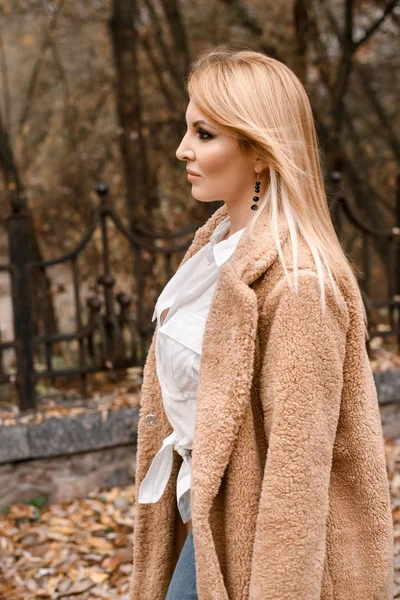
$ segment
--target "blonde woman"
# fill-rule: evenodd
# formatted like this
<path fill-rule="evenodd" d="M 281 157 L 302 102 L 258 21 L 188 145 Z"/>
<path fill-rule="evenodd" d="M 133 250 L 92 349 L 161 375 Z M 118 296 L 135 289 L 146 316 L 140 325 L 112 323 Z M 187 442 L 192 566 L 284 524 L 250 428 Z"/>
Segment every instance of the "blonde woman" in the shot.
<path fill-rule="evenodd" d="M 193 198 L 201 202 L 224 201 L 223 205 L 199 228 L 178 269 L 157 300 L 153 317 L 158 322 L 144 368 L 137 450 L 137 496 L 131 600 L 387 600 L 392 599 L 392 519 L 381 423 L 374 380 L 366 351 L 366 318 L 357 281 L 332 224 L 322 181 L 314 123 L 309 101 L 301 82 L 285 64 L 257 52 L 220 46 L 205 50 L 192 65 L 187 82 L 189 101 L 186 113 L 187 129 L 175 156 L 186 163 Z"/>

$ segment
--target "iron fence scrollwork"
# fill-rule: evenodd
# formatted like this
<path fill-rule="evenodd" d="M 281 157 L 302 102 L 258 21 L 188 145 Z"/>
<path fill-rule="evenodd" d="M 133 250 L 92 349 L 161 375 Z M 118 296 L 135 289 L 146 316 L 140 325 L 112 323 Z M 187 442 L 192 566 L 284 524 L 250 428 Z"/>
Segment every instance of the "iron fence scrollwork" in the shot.
<path fill-rule="evenodd" d="M 143 306 L 143 249 L 153 256 L 161 256 L 163 260 L 163 271 L 167 277 L 171 277 L 174 270 L 172 259 L 174 255 L 180 256 L 187 248 L 199 223 L 193 223 L 175 233 L 157 233 L 138 226 L 131 231 L 124 225 L 122 220 L 107 200 L 108 188 L 103 184 L 96 187 L 100 203 L 95 207 L 86 232 L 75 248 L 62 256 L 44 261 L 32 261 L 30 248 L 26 241 L 31 238 L 28 230 L 33 227 L 31 215 L 27 212 L 12 213 L 7 220 L 7 227 L 9 246 L 9 264 L 0 265 L 0 271 L 8 272 L 11 280 L 14 340 L 0 341 L 0 384 L 16 383 L 20 410 L 34 410 L 36 406 L 35 386 L 40 379 L 54 380 L 63 377 L 79 377 L 81 381 L 81 391 L 85 395 L 88 374 L 102 371 L 113 371 L 134 366 L 143 366 L 154 327 L 145 320 Z M 74 320 L 75 329 L 71 332 L 52 331 L 51 324 L 44 310 L 43 331 L 35 332 L 32 308 L 32 281 L 38 273 L 44 275 L 52 266 L 69 264 L 72 272 Z M 110 222 L 128 242 L 133 254 L 132 266 L 135 284 L 135 297 L 123 291 L 116 292 L 116 280 L 111 272 L 110 260 L 109 227 Z M 83 311 L 81 283 L 78 259 L 93 237 L 100 227 L 102 272 L 97 279 L 97 285 L 103 290 L 101 295 L 92 295 L 86 299 L 86 320 Z M 64 342 L 75 342 L 77 346 L 78 364 L 61 368 L 54 368 L 54 347 Z M 16 358 L 16 375 L 5 368 L 4 353 L 14 349 Z M 39 370 L 36 359 L 38 355 L 44 357 L 44 367 Z M 178 239 L 190 236 L 187 240 L 176 243 Z M 172 246 L 166 247 L 165 240 L 172 242 Z"/>

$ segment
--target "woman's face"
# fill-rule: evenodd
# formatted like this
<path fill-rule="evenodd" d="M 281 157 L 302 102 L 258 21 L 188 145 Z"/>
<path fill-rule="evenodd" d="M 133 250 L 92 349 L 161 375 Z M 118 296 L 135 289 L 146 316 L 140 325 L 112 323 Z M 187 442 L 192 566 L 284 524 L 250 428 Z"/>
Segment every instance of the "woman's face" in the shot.
<path fill-rule="evenodd" d="M 257 178 L 254 161 L 249 157 L 242 154 L 236 138 L 227 134 L 223 133 L 210 123 L 194 102 L 190 100 L 186 113 L 187 131 L 176 152 L 177 159 L 187 162 L 186 168 L 194 172 L 197 176 L 188 175 L 188 180 L 192 185 L 191 193 L 195 199 L 205 202 L 218 201 L 222 200 L 229 206 L 233 207 L 243 203 L 250 208 L 254 191 L 255 182 Z"/>

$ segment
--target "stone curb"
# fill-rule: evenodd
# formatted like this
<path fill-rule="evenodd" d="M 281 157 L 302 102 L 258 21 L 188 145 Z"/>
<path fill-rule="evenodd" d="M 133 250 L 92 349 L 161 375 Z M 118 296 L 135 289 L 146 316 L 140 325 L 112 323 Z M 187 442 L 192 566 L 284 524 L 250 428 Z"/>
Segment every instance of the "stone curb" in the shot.
<path fill-rule="evenodd" d="M 374 377 L 376 388 L 377 388 L 379 404 L 383 405 L 400 401 L 400 369 L 391 369 L 374 373 Z"/>
<path fill-rule="evenodd" d="M 110 410 L 103 423 L 102 413 L 81 413 L 73 417 L 48 418 L 39 423 L 8 425 L 0 425 L 0 464 L 30 459 L 46 458 L 73 454 L 129 444 L 137 443 L 137 429 L 139 417 L 139 408 L 123 408 L 116 410 Z"/>
<path fill-rule="evenodd" d="M 46 458 L 69 455 L 129 444 L 137 443 L 137 429 L 139 417 L 139 407 L 137 408 L 125 408 L 108 411 L 107 418 L 103 423 L 102 412 L 88 413 L 80 413 L 73 417 L 48 418 L 39 423 L 8 425 L 0 425 L 0 464 L 32 459 Z M 400 402 L 400 369 L 392 369 L 373 374 L 378 393 L 379 406 Z"/>

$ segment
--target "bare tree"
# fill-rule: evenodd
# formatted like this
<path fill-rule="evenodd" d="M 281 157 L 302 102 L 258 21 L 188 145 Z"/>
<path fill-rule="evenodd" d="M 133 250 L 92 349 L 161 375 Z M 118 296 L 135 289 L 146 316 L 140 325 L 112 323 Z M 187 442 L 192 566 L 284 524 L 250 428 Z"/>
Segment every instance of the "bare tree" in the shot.
<path fill-rule="evenodd" d="M 324 148 L 326 156 L 330 157 L 330 163 L 334 168 L 341 164 L 350 183 L 358 213 L 365 215 L 371 224 L 381 223 L 383 227 L 390 226 L 384 211 L 385 206 L 379 193 L 373 186 L 370 180 L 363 175 L 348 150 L 349 143 L 354 146 L 353 157 L 366 156 L 363 152 L 363 140 L 357 135 L 353 125 L 354 117 L 351 113 L 350 103 L 346 101 L 352 71 L 362 78 L 362 86 L 370 100 L 374 101 L 374 96 L 368 93 L 372 91 L 372 86 L 368 85 L 366 70 L 357 64 L 356 51 L 368 42 L 390 16 L 398 1 L 393 0 L 388 3 L 379 18 L 372 22 L 358 40 L 354 39 L 355 20 L 353 0 L 346 0 L 344 14 L 344 24 L 341 28 L 328 3 L 324 3 L 316 8 L 316 2 L 312 3 L 315 10 L 308 11 L 315 51 L 319 53 L 319 65 L 320 80 L 331 100 L 329 136 L 325 131 L 324 139 L 328 140 Z M 339 47 L 339 59 L 332 71 L 328 70 L 327 50 L 322 41 L 318 24 L 321 20 L 321 15 L 317 16 L 319 8 L 325 12 L 333 34 Z M 375 248 L 383 263 L 386 259 L 387 246 L 380 238 L 373 238 Z M 381 120 L 385 122 L 384 112 L 376 96 L 374 108 Z M 395 134 L 391 133 L 387 138 L 397 148 Z M 322 128 L 322 117 L 320 116 L 318 122 Z M 393 223 L 394 210 L 390 222 Z"/>

